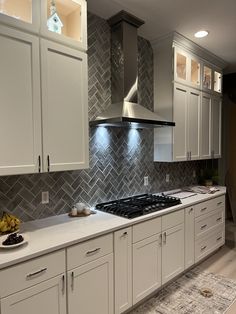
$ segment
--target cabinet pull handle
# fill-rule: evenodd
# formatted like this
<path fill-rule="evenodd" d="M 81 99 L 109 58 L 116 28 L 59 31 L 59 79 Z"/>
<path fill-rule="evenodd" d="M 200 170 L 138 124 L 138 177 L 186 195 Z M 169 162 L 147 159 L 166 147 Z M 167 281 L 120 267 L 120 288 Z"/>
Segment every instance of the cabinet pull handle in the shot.
<path fill-rule="evenodd" d="M 201 226 L 201 230 L 202 230 L 207 227 L 207 224 Z"/>
<path fill-rule="evenodd" d="M 192 95 L 199 96 L 199 94 L 192 92 L 191 93 Z M 198 80 L 197 83 L 199 83 Z"/>
<path fill-rule="evenodd" d="M 166 244 L 166 240 L 167 236 L 166 232 L 164 232 L 163 237 L 163 243 Z"/>
<path fill-rule="evenodd" d="M 201 251 L 205 250 L 207 247 L 208 246 L 203 246 L 202 248 L 201 246 Z"/>
<path fill-rule="evenodd" d="M 205 207 L 201 209 L 201 212 L 206 210 L 208 208 L 206 207 Z"/>
<path fill-rule="evenodd" d="M 33 273 L 26 274 L 28 275 L 25 277 L 29 279 L 35 276 L 39 275 L 45 272 L 46 270 L 47 272 L 47 268 L 45 268 L 47 267 L 43 268 Z"/>
<path fill-rule="evenodd" d="M 71 275 L 71 289 L 74 290 L 74 272 L 72 272 Z"/>
<path fill-rule="evenodd" d="M 126 237 L 128 233 L 126 232 L 124 232 L 121 237 Z"/>
<path fill-rule="evenodd" d="M 86 252 L 87 257 L 88 256 L 98 253 L 101 249 L 102 248 L 96 248 L 96 249 Z"/>
<path fill-rule="evenodd" d="M 222 239 L 222 235 L 221 237 L 218 237 L 217 240 L 218 241 Z"/>
<path fill-rule="evenodd" d="M 189 213 L 189 215 L 192 211 L 193 213 L 193 208 L 190 208 Z"/>
<path fill-rule="evenodd" d="M 47 165 L 48 163 L 47 171 L 50 172 L 50 157 L 51 156 L 47 155 Z"/>
<path fill-rule="evenodd" d="M 186 92 L 186 90 L 182 89 L 177 87 L 176 90 L 183 91 L 181 92 Z"/>
<path fill-rule="evenodd" d="M 38 172 L 41 173 L 41 157 L 39 154 L 38 159 Z"/>
<path fill-rule="evenodd" d="M 217 222 L 222 220 L 222 217 L 220 217 L 216 219 Z"/>
<path fill-rule="evenodd" d="M 190 150 L 190 161 L 192 157 L 191 152 Z"/>
<path fill-rule="evenodd" d="M 162 235 L 161 233 L 159 237 L 160 241 L 159 244 L 162 245 Z"/>
<path fill-rule="evenodd" d="M 62 278 L 62 292 L 64 295 L 65 289 L 65 275 L 63 275 Z"/>
<path fill-rule="evenodd" d="M 218 202 L 217 205 L 218 206 L 222 204 L 222 200 L 221 202 Z"/>

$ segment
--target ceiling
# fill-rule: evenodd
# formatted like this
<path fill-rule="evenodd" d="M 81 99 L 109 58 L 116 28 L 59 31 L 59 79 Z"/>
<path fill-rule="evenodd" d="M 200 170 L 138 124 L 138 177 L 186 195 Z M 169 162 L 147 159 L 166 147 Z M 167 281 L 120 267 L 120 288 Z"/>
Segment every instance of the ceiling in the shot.
<path fill-rule="evenodd" d="M 131 13 L 144 20 L 145 24 L 139 28 L 139 34 L 145 38 L 151 40 L 156 39 L 173 31 L 176 31 L 218 56 L 228 63 L 225 73 L 236 72 L 236 0 L 212 0 L 210 1 L 202 0 L 115 0 L 87 0 L 88 4 L 88 11 L 106 19 L 110 17 L 122 9 Z M 209 35 L 205 38 L 197 39 L 192 34 L 201 29 L 205 29 L 209 31 Z"/>

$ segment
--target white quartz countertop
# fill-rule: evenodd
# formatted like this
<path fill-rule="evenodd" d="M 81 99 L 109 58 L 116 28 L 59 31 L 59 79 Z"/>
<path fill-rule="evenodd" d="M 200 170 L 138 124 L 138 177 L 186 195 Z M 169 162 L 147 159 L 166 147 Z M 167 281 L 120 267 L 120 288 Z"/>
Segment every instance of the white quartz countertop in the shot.
<path fill-rule="evenodd" d="M 19 263 L 44 254 L 52 252 L 89 239 L 95 237 L 153 218 L 164 215 L 177 210 L 217 197 L 226 193 L 225 187 L 219 187 L 220 190 L 213 194 L 198 194 L 181 200 L 182 204 L 175 206 L 156 212 L 132 219 L 128 219 L 105 213 L 98 211 L 96 214 L 85 217 L 81 217 L 71 218 L 66 214 L 47 218 L 26 223 L 22 225 L 21 232 L 26 232 L 29 236 L 29 243 L 18 248 L 10 249 L 0 249 L 0 269 Z"/>

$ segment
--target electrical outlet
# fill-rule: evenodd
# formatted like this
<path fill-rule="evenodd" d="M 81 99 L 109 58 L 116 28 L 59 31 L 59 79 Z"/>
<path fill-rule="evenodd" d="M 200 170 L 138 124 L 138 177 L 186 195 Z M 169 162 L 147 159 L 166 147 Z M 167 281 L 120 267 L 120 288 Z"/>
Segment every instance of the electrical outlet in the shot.
<path fill-rule="evenodd" d="M 196 170 L 193 170 L 193 178 L 196 178 Z"/>
<path fill-rule="evenodd" d="M 170 179 L 170 175 L 168 174 L 166 174 L 166 182 L 169 183 Z"/>
<path fill-rule="evenodd" d="M 149 183 L 148 180 L 149 182 L 148 178 L 149 180 L 148 176 L 145 176 L 144 179 L 144 186 L 148 186 Z"/>
<path fill-rule="evenodd" d="M 42 204 L 48 204 L 49 202 L 49 192 L 47 191 L 43 192 L 42 193 Z"/>

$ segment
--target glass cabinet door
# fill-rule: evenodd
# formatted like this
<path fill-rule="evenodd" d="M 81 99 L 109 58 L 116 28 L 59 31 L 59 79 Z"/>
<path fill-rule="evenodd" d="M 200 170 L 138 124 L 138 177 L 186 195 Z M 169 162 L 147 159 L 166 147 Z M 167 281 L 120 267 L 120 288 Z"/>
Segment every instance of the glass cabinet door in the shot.
<path fill-rule="evenodd" d="M 190 77 L 192 85 L 198 86 L 199 88 L 200 84 L 200 62 L 198 60 L 192 59 L 191 60 L 191 70 L 190 68 L 191 73 L 191 77 Z"/>
<path fill-rule="evenodd" d="M 183 54 L 177 51 L 176 54 L 176 63 L 175 65 L 176 67 L 175 71 L 176 75 L 176 79 L 185 80 L 186 82 L 187 78 L 187 57 Z"/>
<path fill-rule="evenodd" d="M 212 69 L 209 67 L 208 66 L 204 66 L 203 71 L 203 88 L 210 90 L 212 89 Z"/>
<path fill-rule="evenodd" d="M 220 72 L 214 71 L 214 91 L 220 93 L 222 93 L 222 74 Z"/>
<path fill-rule="evenodd" d="M 39 28 L 39 23 L 40 19 L 39 12 L 39 1 L 31 0 L 0 0 L 0 19 L 3 23 L 8 24 L 17 28 L 22 28 L 34 32 L 38 32 Z"/>
<path fill-rule="evenodd" d="M 86 0 L 42 0 L 41 21 L 41 32 L 46 36 L 52 39 L 81 48 L 87 49 L 87 33 L 86 31 L 87 27 Z"/>

